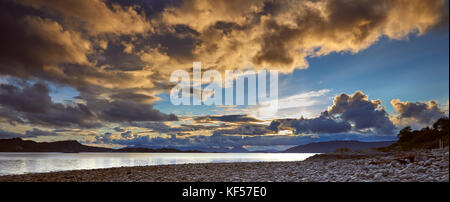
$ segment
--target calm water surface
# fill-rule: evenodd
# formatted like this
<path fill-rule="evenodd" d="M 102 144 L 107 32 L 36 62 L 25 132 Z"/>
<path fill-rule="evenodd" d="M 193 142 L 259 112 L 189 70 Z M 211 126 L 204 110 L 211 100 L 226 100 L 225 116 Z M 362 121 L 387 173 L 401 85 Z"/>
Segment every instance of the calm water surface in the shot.
<path fill-rule="evenodd" d="M 141 166 L 150 165 L 178 164 L 193 163 L 210 163 L 233 162 L 260 162 L 283 161 L 301 161 L 315 154 L 312 153 L 14 153 L 0 152 L 0 175 L 18 174 L 47 172 L 69 170 L 91 169 L 117 167 Z"/>

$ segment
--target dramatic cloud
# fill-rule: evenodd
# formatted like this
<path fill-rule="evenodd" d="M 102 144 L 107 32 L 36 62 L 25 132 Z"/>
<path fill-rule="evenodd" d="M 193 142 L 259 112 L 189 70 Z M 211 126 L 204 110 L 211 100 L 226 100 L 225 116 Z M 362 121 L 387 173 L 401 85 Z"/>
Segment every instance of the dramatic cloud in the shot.
<path fill-rule="evenodd" d="M 334 103 L 325 114 L 331 116 L 336 116 L 345 121 L 351 122 L 356 130 L 374 130 L 373 132 L 380 134 L 393 134 L 396 128 L 392 122 L 391 122 L 387 113 L 381 105 L 381 100 L 369 100 L 367 95 L 360 91 L 356 91 L 353 95 L 348 95 L 343 93 L 334 98 Z"/>
<path fill-rule="evenodd" d="M 445 6 L 445 0 L 424 1 L 420 0 L 406 1 L 388 1 L 384 0 L 366 1 L 355 0 L 349 1 L 332 0 L 310 1 L 253 1 L 207 0 L 185 0 L 179 5 L 166 8 L 162 14 L 163 24 L 175 26 L 184 25 L 194 30 L 199 34 L 194 36 L 198 43 L 192 51 L 197 59 L 205 63 L 207 67 L 224 68 L 252 65 L 258 68 L 270 67 L 289 72 L 296 68 L 306 68 L 308 64 L 305 58 L 309 56 L 320 56 L 342 51 L 355 53 L 368 47 L 374 43 L 382 36 L 386 36 L 392 39 L 402 39 L 410 33 L 422 34 L 446 19 Z"/>
<path fill-rule="evenodd" d="M 31 129 L 33 130 L 28 130 L 23 134 L 21 133 L 11 132 L 0 129 L 0 139 L 19 138 L 34 138 L 44 136 L 55 136 L 60 134 L 53 132 L 49 131 L 45 131 L 35 128 Z"/>
<path fill-rule="evenodd" d="M 295 118 L 302 116 L 309 117 L 313 117 L 322 112 L 324 107 L 328 106 L 332 98 L 330 95 L 331 89 L 320 89 L 322 90 L 314 91 L 304 92 L 284 97 L 279 98 L 276 100 L 270 100 L 260 103 L 254 107 L 249 107 L 248 110 L 251 115 L 259 119 L 266 120 L 278 119 Z M 278 106 L 275 113 L 271 113 L 273 109 L 268 106 Z"/>
<path fill-rule="evenodd" d="M 120 127 L 114 127 L 116 128 L 112 128 L 117 132 L 123 132 L 126 130 Z"/>
<path fill-rule="evenodd" d="M 0 139 L 7 139 L 20 137 L 20 138 L 24 137 L 24 135 L 19 133 L 7 131 L 0 129 Z"/>
<path fill-rule="evenodd" d="M 273 120 L 268 128 L 274 131 L 278 131 L 284 129 L 293 129 L 298 134 L 306 133 L 315 134 L 333 134 L 349 132 L 385 135 L 391 135 L 395 133 L 396 128 L 389 118 L 389 116 L 381 105 L 381 101 L 377 100 L 369 100 L 367 95 L 360 91 L 356 91 L 353 95 L 348 95 L 343 93 L 335 97 L 333 105 L 328 110 L 323 112 L 317 118 L 304 118 L 303 116 L 299 119 L 281 119 Z"/>
<path fill-rule="evenodd" d="M 168 24 L 174 25 L 181 24 L 189 25 L 192 28 L 196 30 L 203 30 L 219 22 L 233 22 L 239 25 L 243 25 L 248 23 L 248 17 L 250 17 L 254 14 L 262 10 L 265 2 L 263 1 L 251 1 L 229 0 L 215 0 L 211 1 L 195 0 L 185 0 L 177 7 L 170 7 L 166 9 L 163 14 L 163 20 Z"/>
<path fill-rule="evenodd" d="M 25 120 L 24 120 L 20 117 L 20 113 L 19 113 L 13 109 L 8 108 L 0 106 L 0 123 L 3 122 L 5 122 L 13 126 L 16 126 L 21 124 L 25 124 Z"/>
<path fill-rule="evenodd" d="M 133 121 L 135 122 L 130 122 L 129 125 L 132 126 L 141 128 L 150 129 L 150 131 L 144 131 L 147 132 L 151 132 L 163 134 L 168 134 L 172 135 L 175 134 L 177 135 L 190 134 L 195 132 L 198 133 L 202 130 L 204 130 L 208 131 L 224 127 L 226 127 L 227 126 L 223 124 L 215 125 L 195 125 L 183 124 L 174 126 L 170 126 L 166 124 L 161 122 L 145 121 Z"/>
<path fill-rule="evenodd" d="M 447 116 L 443 110 L 439 108 L 436 101 L 429 101 L 428 103 L 418 102 L 408 102 L 410 101 L 403 102 L 398 99 L 392 99 L 391 103 L 398 115 L 393 117 L 394 122 L 395 122 L 399 125 L 405 126 L 408 125 L 415 125 L 417 124 L 421 126 L 428 126 L 435 122 L 438 119 Z"/>
<path fill-rule="evenodd" d="M 242 124 L 244 125 L 239 125 L 238 127 L 231 129 L 223 129 L 214 131 L 214 134 L 218 134 L 237 135 L 264 135 L 270 133 L 275 133 L 265 125 L 257 124 Z"/>
<path fill-rule="evenodd" d="M 82 37 L 80 33 L 76 31 L 65 30 L 58 22 L 36 16 L 13 16 L 1 7 L 0 26 L 2 30 L 0 34 L 0 42 L 3 46 L 0 50 L 0 73 L 21 77 L 35 76 L 46 77 L 60 73 L 56 65 L 60 63 L 69 63 L 89 65 L 87 55 L 91 50 L 92 46 L 90 42 Z"/>
<path fill-rule="evenodd" d="M 336 120 L 329 117 L 323 116 L 319 116 L 321 117 L 309 119 L 301 117 L 300 119 L 286 119 L 276 120 L 271 123 L 271 126 L 279 130 L 279 125 L 282 127 L 286 127 L 293 128 L 297 134 L 306 133 L 315 133 L 313 134 L 322 133 L 338 133 L 349 132 L 352 127 L 348 122 L 344 121 Z"/>
<path fill-rule="evenodd" d="M 95 127 L 101 124 L 97 121 L 94 113 L 88 109 L 86 105 L 82 104 L 75 104 L 72 106 L 65 105 L 61 103 L 53 103 L 49 94 L 49 87 L 44 83 L 34 83 L 36 84 L 23 86 L 21 89 L 13 85 L 3 84 L 0 85 L 0 108 L 8 108 L 14 110 L 19 117 L 23 120 L 27 120 L 28 123 L 52 126 L 69 127 L 73 126 L 82 127 Z"/>
<path fill-rule="evenodd" d="M 127 131 L 122 133 L 121 134 L 122 138 L 129 139 L 129 138 L 133 138 L 134 136 L 133 132 L 131 131 Z"/>
<path fill-rule="evenodd" d="M 308 67 L 308 58 L 324 56 L 333 53 L 356 53 L 371 46 L 381 38 L 405 40 L 412 34 L 421 35 L 442 24 L 448 24 L 446 9 L 448 5 L 445 0 L 374 0 L 370 1 L 352 0 L 325 0 L 303 1 L 281 0 L 156 0 L 149 3 L 139 1 L 75 0 L 0 0 L 0 75 L 18 82 L 3 82 L 0 86 L 0 125 L 37 127 L 23 134 L 0 130 L 4 136 L 13 137 L 20 135 L 34 137 L 53 134 L 37 128 L 42 126 L 63 129 L 82 129 L 87 134 L 94 134 L 98 143 L 130 145 L 192 145 L 225 146 L 295 144 L 313 141 L 296 134 L 292 136 L 269 135 L 286 127 L 300 133 L 327 133 L 336 137 L 350 137 L 356 133 L 363 133 L 379 135 L 392 134 L 395 128 L 378 100 L 369 100 L 361 91 L 351 95 L 342 94 L 335 98 L 333 107 L 316 118 L 310 118 L 325 109 L 317 106 L 328 99 L 322 99 L 330 90 L 326 89 L 298 94 L 279 99 L 282 117 L 270 117 L 265 120 L 280 119 L 267 126 L 253 114 L 245 115 L 204 116 L 193 118 L 193 123 L 182 123 L 176 126 L 161 121 L 183 121 L 173 114 L 165 114 L 153 108 L 160 95 L 167 92 L 174 84 L 169 82 L 169 75 L 176 69 L 191 69 L 193 61 L 201 61 L 203 69 L 218 70 L 243 68 L 274 69 L 287 73 Z M 421 111 L 396 101 L 401 120 L 412 119 L 424 123 L 438 115 L 439 111 L 429 104 L 417 115 L 411 111 Z M 68 87 L 77 92 L 77 97 L 61 103 L 52 99 L 49 85 Z M 164 134 L 171 137 L 148 137 L 138 129 L 150 130 L 149 134 Z M 106 127 L 112 126 L 117 128 L 109 130 L 104 128 L 95 131 L 97 127 Z M 209 135 L 198 135 L 199 131 L 208 131 Z M 301 114 L 309 117 L 297 119 Z M 235 114 L 248 114 L 240 111 Z"/>
<path fill-rule="evenodd" d="M 17 2 L 38 9 L 47 9 L 60 15 L 64 18 L 74 20 L 78 20 L 78 25 L 84 25 L 86 30 L 93 34 L 109 33 L 113 33 L 118 35 L 123 34 L 129 34 L 144 33 L 151 30 L 150 22 L 146 19 L 144 14 L 138 13 L 136 9 L 137 6 L 131 6 L 123 7 L 117 4 L 100 0 L 68 0 L 64 1 L 54 0 L 21 0 Z"/>
<path fill-rule="evenodd" d="M 168 115 L 160 112 L 160 111 L 153 109 L 153 106 L 148 104 L 142 104 L 133 102 L 125 101 L 114 101 L 110 102 L 106 100 L 91 100 L 87 106 L 101 111 L 99 117 L 103 120 L 114 122 L 140 121 L 172 121 L 177 120 L 177 117 L 173 114 Z"/>
<path fill-rule="evenodd" d="M 4 84 L 0 84 L 0 107 L 12 110 L 23 120 L 27 120 L 28 123 L 52 126 L 65 127 L 70 127 L 74 126 L 87 128 L 92 127 L 98 127 L 102 125 L 101 121 L 116 122 L 147 121 L 162 121 L 177 120 L 176 116 L 172 114 L 168 115 L 162 113 L 152 108 L 152 105 L 119 100 L 115 101 L 110 101 L 103 99 L 92 98 L 83 100 L 86 103 L 77 103 L 65 104 L 53 102 L 49 94 L 50 90 L 47 84 L 39 82 L 32 85 L 25 85 L 20 88 L 14 85 Z"/>
<path fill-rule="evenodd" d="M 194 119 L 199 122 L 210 122 L 214 121 L 229 122 L 247 122 L 245 123 L 252 122 L 259 122 L 260 120 L 250 117 L 246 115 L 222 115 L 220 116 L 205 116 L 195 117 Z"/>
<path fill-rule="evenodd" d="M 31 131 L 29 130 L 25 132 L 25 137 L 29 138 L 30 137 L 48 136 L 56 136 L 60 134 L 54 132 L 41 130 L 36 128 L 33 128 Z"/>
<path fill-rule="evenodd" d="M 0 74 L 13 76 L 25 79 L 36 77 L 41 79 L 72 86 L 79 88 L 84 86 L 99 85 L 107 87 L 125 86 L 132 77 L 136 80 L 135 84 L 143 84 L 144 77 L 147 83 L 146 87 L 150 88 L 154 85 L 145 78 L 148 74 L 142 74 L 141 78 L 135 76 L 131 73 L 105 71 L 101 68 L 95 66 L 96 61 L 91 60 L 92 55 L 98 54 L 97 51 L 96 43 L 83 34 L 81 30 L 68 29 L 59 22 L 46 16 L 37 16 L 30 14 L 38 11 L 33 12 L 26 8 L 13 4 L 9 1 L 2 1 L 0 4 L 0 26 L 3 30 L 0 34 L 0 42 L 2 45 L 0 52 Z"/>
<path fill-rule="evenodd" d="M 122 94 L 135 93 L 142 95 L 152 96 L 160 90 L 165 90 L 160 82 L 167 83 L 167 78 L 154 79 L 159 76 L 156 70 L 144 69 L 143 65 L 138 56 L 128 54 L 133 49 L 127 48 L 127 53 L 123 53 L 122 43 L 126 43 L 129 48 L 134 45 L 130 42 L 138 38 L 133 35 L 123 39 L 119 37 L 126 34 L 146 33 L 150 27 L 144 16 L 138 13 L 135 6 L 121 6 L 110 2 L 85 0 L 81 1 L 16 1 L 8 0 L 0 2 L 0 26 L 3 30 L 0 34 L 0 42 L 2 46 L 0 53 L 0 74 L 13 76 L 25 79 L 36 77 L 40 79 L 74 87 L 81 91 L 85 88 L 97 87 L 107 89 L 120 89 Z M 154 101 L 154 99 L 147 99 L 147 101 Z M 139 39 L 145 39 L 141 35 Z M 124 92 L 129 88 L 129 92 Z"/>
<path fill-rule="evenodd" d="M 254 124 L 248 124 L 249 120 L 242 121 L 241 125 L 234 128 L 216 130 L 213 134 L 226 134 L 231 135 L 235 134 L 248 135 L 261 135 L 273 133 L 283 130 L 293 130 L 295 134 L 336 134 L 349 132 L 386 135 L 391 135 L 395 133 L 396 128 L 390 120 L 387 113 L 381 105 L 380 100 L 369 100 L 367 96 L 360 91 L 356 91 L 353 95 L 348 95 L 343 93 L 335 97 L 334 103 L 328 110 L 323 112 L 317 118 L 304 118 L 303 116 L 299 119 L 277 119 L 272 121 L 269 126 Z M 234 121 L 238 122 L 241 116 L 215 116 L 215 120 L 220 121 Z M 200 117 L 196 120 L 203 120 L 209 117 Z M 210 118 L 206 120 L 212 120 Z"/>
<path fill-rule="evenodd" d="M 3 31 L 0 36 L 0 41 L 3 47 L 0 53 L 0 73 L 25 78 L 31 76 L 75 87 L 79 90 L 94 85 L 109 89 L 117 88 L 134 90 L 141 88 L 142 94 L 150 96 L 168 89 L 159 89 L 174 69 L 190 69 L 193 61 L 201 61 L 205 68 L 218 70 L 249 67 L 278 69 L 284 72 L 290 72 L 295 68 L 306 68 L 308 64 L 305 58 L 326 55 L 333 52 L 350 52 L 355 53 L 368 47 L 384 36 L 393 39 L 404 39 L 411 33 L 423 34 L 446 20 L 445 0 L 406 0 L 395 1 L 381 0 L 367 1 L 353 0 L 349 1 L 329 0 L 312 1 L 268 0 L 257 1 L 221 0 L 186 0 L 178 2 L 154 1 L 155 9 L 147 4 L 137 5 L 137 1 L 123 2 L 115 2 L 99 0 L 72 0 L 68 1 L 46 0 L 26 0 L 18 1 L 8 0 L 1 3 L 0 25 Z"/>

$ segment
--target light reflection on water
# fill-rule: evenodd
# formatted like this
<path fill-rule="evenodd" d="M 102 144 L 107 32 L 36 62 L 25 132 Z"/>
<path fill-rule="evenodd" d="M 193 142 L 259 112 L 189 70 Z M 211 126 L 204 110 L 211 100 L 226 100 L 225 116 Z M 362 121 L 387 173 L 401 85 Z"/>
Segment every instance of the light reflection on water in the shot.
<path fill-rule="evenodd" d="M 252 162 L 295 161 L 301 161 L 313 155 L 312 153 L 12 153 L 2 152 L 0 155 L 0 175 L 32 173 L 71 170 L 104 168 L 117 167 L 142 166 L 149 165 L 178 164 L 193 163 L 210 163 L 233 162 Z"/>

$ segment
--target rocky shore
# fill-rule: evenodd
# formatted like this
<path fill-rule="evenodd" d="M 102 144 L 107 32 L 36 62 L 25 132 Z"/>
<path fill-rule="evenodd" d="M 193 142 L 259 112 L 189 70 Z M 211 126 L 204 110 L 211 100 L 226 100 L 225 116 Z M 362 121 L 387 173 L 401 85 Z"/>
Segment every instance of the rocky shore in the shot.
<path fill-rule="evenodd" d="M 423 150 L 407 152 L 392 152 L 388 153 L 368 152 L 358 153 L 354 152 L 317 155 L 301 162 L 269 162 L 247 163 L 223 163 L 168 165 L 112 168 L 89 170 L 68 171 L 48 173 L 0 176 L 0 181 L 28 181 L 39 182 L 43 181 L 58 182 L 80 182 L 89 181 L 124 182 L 178 182 L 182 181 L 197 182 L 213 181 L 220 182 L 243 182 L 247 181 L 258 182 L 371 182 L 379 181 L 398 182 L 449 182 L 449 151 L 448 147 L 443 149 L 431 150 Z"/>

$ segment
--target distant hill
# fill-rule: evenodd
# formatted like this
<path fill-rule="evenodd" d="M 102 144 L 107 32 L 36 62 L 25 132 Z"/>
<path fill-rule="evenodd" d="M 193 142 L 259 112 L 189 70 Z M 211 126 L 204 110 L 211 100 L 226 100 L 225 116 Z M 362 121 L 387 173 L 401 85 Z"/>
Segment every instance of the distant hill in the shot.
<path fill-rule="evenodd" d="M 180 150 L 181 149 L 167 148 L 154 149 L 148 148 L 138 148 L 130 147 L 118 149 L 105 148 L 101 147 L 96 147 L 84 145 L 74 140 L 51 142 L 37 142 L 29 140 L 23 140 L 20 138 L 15 138 L 11 139 L 0 139 L 0 152 L 64 152 L 68 153 L 85 152 L 131 152 L 154 153 L 160 152 L 165 153 L 194 152 L 212 152 L 235 153 L 247 153 L 248 151 L 241 147 L 229 148 L 211 148 Z M 395 141 L 379 142 L 341 141 L 332 141 L 328 142 L 323 142 L 313 143 L 292 147 L 282 152 L 289 153 L 328 153 L 340 148 L 348 148 L 352 150 L 360 150 L 378 147 L 384 147 L 395 143 Z M 269 151 L 258 151 L 261 152 L 271 152 Z"/>
<path fill-rule="evenodd" d="M 270 150 L 256 150 L 250 152 L 252 153 L 279 153 L 279 151 L 277 150 L 272 150 L 268 149 Z"/>
<path fill-rule="evenodd" d="M 329 153 L 335 151 L 336 149 L 343 148 L 348 148 L 354 151 L 359 150 L 363 150 L 378 147 L 383 147 L 388 146 L 396 142 L 394 141 L 372 142 L 349 141 L 329 141 L 327 142 L 323 142 L 311 143 L 303 145 L 296 146 L 288 149 L 282 152 L 289 153 Z"/>
<path fill-rule="evenodd" d="M 127 148 L 115 149 L 99 147 L 87 146 L 80 143 L 74 140 L 61 141 L 51 142 L 37 142 L 29 140 L 23 140 L 20 138 L 14 138 L 12 139 L 0 139 L 0 152 L 64 152 L 68 153 L 85 152 L 137 152 L 154 153 L 158 152 L 165 153 L 191 152 L 200 152 L 202 151 L 191 150 L 185 151 L 176 149 L 164 148 L 159 149 L 141 148 Z"/>
<path fill-rule="evenodd" d="M 23 140 L 20 138 L 14 138 L 12 139 L 0 139 L 0 152 L 109 152 L 113 151 L 112 149 L 99 147 L 95 147 L 83 145 L 78 142 L 74 140 L 61 141 L 53 142 L 43 142 L 39 143 L 34 141 L 28 140 Z"/>
<path fill-rule="evenodd" d="M 164 153 L 200 153 L 203 151 L 193 150 L 182 150 L 170 148 L 153 149 L 149 148 L 140 148 L 126 147 L 128 148 L 123 148 L 114 150 L 114 152 L 126 152 L 145 153 L 155 153 L 159 152 Z"/>
<path fill-rule="evenodd" d="M 248 153 L 249 151 L 242 147 L 233 147 L 229 148 L 225 147 L 222 147 L 218 148 L 201 148 L 202 151 L 216 153 Z"/>

